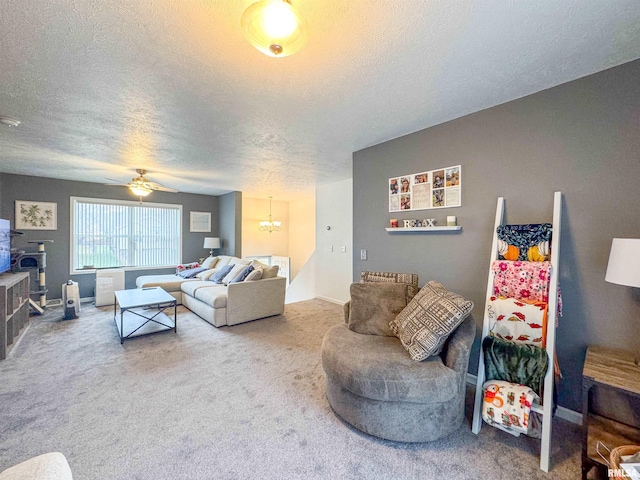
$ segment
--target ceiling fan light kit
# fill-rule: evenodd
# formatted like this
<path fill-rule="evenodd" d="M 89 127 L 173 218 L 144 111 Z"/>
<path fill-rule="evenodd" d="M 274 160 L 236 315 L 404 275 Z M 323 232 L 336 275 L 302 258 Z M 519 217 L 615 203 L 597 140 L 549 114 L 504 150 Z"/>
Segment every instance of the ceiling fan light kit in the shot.
<path fill-rule="evenodd" d="M 241 24 L 245 37 L 250 44 L 263 53 L 272 57 L 283 57 L 295 54 L 304 48 L 308 41 L 308 25 L 306 21 L 289 0 L 261 0 L 249 6 L 242 15 Z"/>
<path fill-rule="evenodd" d="M 150 194 L 152 190 L 145 187 L 146 186 L 138 185 L 131 185 L 129 188 L 135 195 L 140 197 L 144 197 Z"/>
<path fill-rule="evenodd" d="M 139 197 L 145 197 L 154 191 L 161 191 L 173 193 L 177 193 L 178 190 L 171 188 L 165 187 L 157 183 L 149 181 L 148 179 L 143 176 L 148 172 L 143 169 L 135 169 L 139 176 L 132 178 L 131 182 L 126 184 L 106 184 L 113 186 L 124 186 L 130 189 L 132 193 Z"/>

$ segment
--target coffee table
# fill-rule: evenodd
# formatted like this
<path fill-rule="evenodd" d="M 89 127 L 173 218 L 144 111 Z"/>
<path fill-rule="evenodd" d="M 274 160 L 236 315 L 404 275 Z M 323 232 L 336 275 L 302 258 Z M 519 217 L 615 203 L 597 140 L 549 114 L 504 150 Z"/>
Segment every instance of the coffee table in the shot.
<path fill-rule="evenodd" d="M 176 299 L 160 287 L 151 287 L 147 288 L 115 291 L 114 314 L 114 320 L 118 329 L 121 344 L 128 338 L 136 337 L 171 330 L 177 333 L 177 310 Z M 163 312 L 173 306 L 173 319 Z M 119 319 L 117 313 L 118 305 L 120 309 Z"/>

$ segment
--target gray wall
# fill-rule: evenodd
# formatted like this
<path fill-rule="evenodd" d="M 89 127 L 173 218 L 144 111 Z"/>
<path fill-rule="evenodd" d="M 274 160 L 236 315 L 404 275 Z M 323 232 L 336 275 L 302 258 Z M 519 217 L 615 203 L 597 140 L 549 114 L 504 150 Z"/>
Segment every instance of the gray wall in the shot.
<path fill-rule="evenodd" d="M 57 231 L 36 231 L 24 230 L 24 235 L 12 238 L 12 247 L 35 252 L 38 247 L 27 242 L 31 240 L 49 239 L 54 242 L 46 244 L 47 260 L 46 278 L 49 290 L 48 298 L 61 298 L 61 285 L 70 278 L 79 283 L 81 297 L 94 297 L 95 274 L 69 275 L 70 251 L 69 247 L 70 237 L 70 196 L 74 196 L 126 200 L 136 200 L 126 188 L 107 186 L 101 184 L 6 174 L 0 174 L 0 184 L 2 188 L 2 198 L 0 217 L 9 219 L 13 228 L 15 224 L 14 200 L 27 200 L 57 202 Z M 189 262 L 207 256 L 208 252 L 203 246 L 204 236 L 220 236 L 219 221 L 220 208 L 219 197 L 181 193 L 152 192 L 147 201 L 156 203 L 179 204 L 183 206 L 182 232 L 183 236 L 182 261 Z M 212 233 L 189 233 L 190 211 L 212 212 Z M 172 273 L 175 269 L 157 269 L 153 270 L 133 270 L 125 273 L 125 288 L 135 288 L 135 280 L 139 275 L 150 274 Z"/>
<path fill-rule="evenodd" d="M 564 302 L 564 316 L 559 320 L 557 353 L 564 377 L 559 386 L 559 405 L 580 411 L 581 373 L 587 344 L 640 350 L 640 290 L 607 283 L 604 279 L 612 237 L 640 237 L 640 60 L 357 152 L 353 162 L 354 281 L 362 270 L 418 272 L 421 286 L 432 278 L 475 302 L 474 318 L 480 330 L 482 322 L 492 234 L 497 197 L 506 197 L 506 220 L 510 223 L 531 223 L 551 221 L 553 192 L 560 189 L 564 195 L 560 265 L 560 279 Z M 393 214 L 388 213 L 387 178 L 458 164 L 462 165 L 462 207 Z M 446 224 L 446 215 L 456 215 L 463 231 L 458 234 L 445 233 L 392 235 L 384 231 L 391 218 L 436 218 L 439 225 Z M 477 373 L 478 339 L 470 363 L 470 372 Z M 359 261 L 359 253 L 362 248 L 368 249 L 368 261 Z"/>
<path fill-rule="evenodd" d="M 223 239 L 222 244 L 221 253 L 227 255 L 242 256 L 242 193 L 238 191 L 219 196 L 220 216 L 220 229 Z"/>

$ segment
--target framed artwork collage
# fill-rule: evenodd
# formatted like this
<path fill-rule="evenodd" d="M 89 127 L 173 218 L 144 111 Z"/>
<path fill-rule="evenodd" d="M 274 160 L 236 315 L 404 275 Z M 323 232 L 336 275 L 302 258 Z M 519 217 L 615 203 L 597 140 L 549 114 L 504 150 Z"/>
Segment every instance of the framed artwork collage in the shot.
<path fill-rule="evenodd" d="M 461 166 L 457 165 L 423 172 L 390 178 L 388 186 L 389 192 L 389 212 L 419 210 L 440 208 L 457 207 L 461 206 Z"/>

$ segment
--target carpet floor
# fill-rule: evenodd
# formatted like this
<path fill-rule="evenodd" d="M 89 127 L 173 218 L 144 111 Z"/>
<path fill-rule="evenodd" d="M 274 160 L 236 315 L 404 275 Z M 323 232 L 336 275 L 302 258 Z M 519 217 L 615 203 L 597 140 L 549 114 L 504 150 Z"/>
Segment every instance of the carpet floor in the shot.
<path fill-rule="evenodd" d="M 407 444 L 382 440 L 360 432 L 338 419 L 326 401 L 320 355 L 322 337 L 329 327 L 342 321 L 342 307 L 319 299 L 286 305 L 286 314 L 231 327 L 214 328 L 183 307 L 178 308 L 178 330 L 130 340 L 120 345 L 111 308 L 83 305 L 80 319 L 63 321 L 61 309 L 49 309 L 44 317 L 34 317 L 6 360 L 0 362 L 0 471 L 23 460 L 51 450 L 65 453 L 76 479 L 379 479 L 576 479 L 580 477 L 580 428 L 555 418 L 552 448 L 552 473 L 546 474 L 538 469 L 539 441 L 525 437 L 516 438 L 485 425 L 477 437 L 470 430 L 473 387 L 467 389 L 467 419 L 451 437 L 431 443 Z"/>

